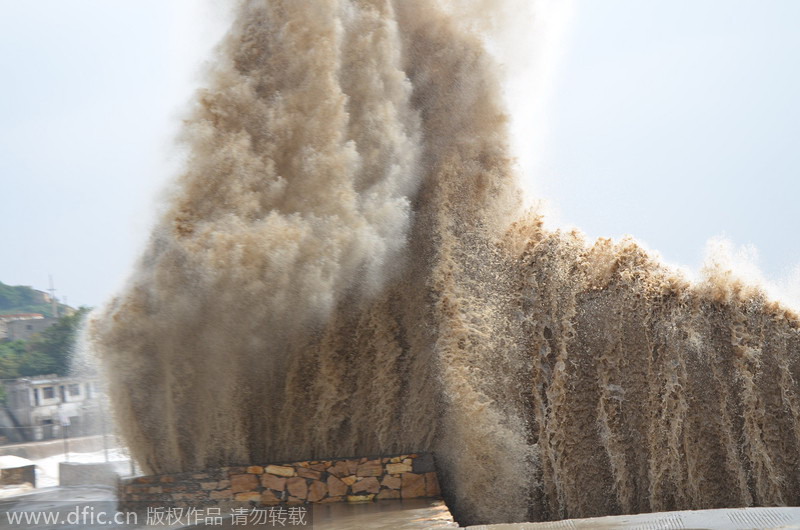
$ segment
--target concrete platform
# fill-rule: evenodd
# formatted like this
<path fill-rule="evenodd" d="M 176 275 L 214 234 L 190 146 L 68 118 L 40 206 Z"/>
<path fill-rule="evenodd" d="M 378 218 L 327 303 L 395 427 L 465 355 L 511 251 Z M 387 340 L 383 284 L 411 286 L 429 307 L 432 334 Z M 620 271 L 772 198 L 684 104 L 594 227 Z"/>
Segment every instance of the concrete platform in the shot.
<path fill-rule="evenodd" d="M 268 524 L 252 525 L 233 525 L 228 517 L 224 518 L 221 524 L 200 525 L 162 524 L 148 524 L 144 516 L 139 517 L 138 524 L 114 524 L 92 525 L 71 521 L 69 517 L 76 513 L 112 514 L 116 512 L 116 498 L 114 489 L 98 487 L 53 487 L 26 494 L 0 498 L 0 530 L 36 529 L 41 530 L 85 530 L 89 528 L 102 528 L 106 530 L 165 529 L 198 529 L 203 528 L 219 530 L 261 530 L 274 527 Z M 319 530 L 411 530 L 435 528 L 458 528 L 442 500 L 422 499 L 405 500 L 390 500 L 352 504 L 342 503 L 307 505 L 307 509 L 312 510 L 310 520 L 313 524 L 304 527 Z M 55 515 L 61 523 L 55 524 L 41 521 L 37 524 L 12 523 L 7 514 L 21 512 L 45 512 Z"/>
<path fill-rule="evenodd" d="M 469 526 L 466 530 L 572 530 L 595 529 L 599 530 L 622 529 L 669 530 L 678 529 L 710 529 L 714 530 L 753 529 L 775 529 L 800 528 L 800 508 L 790 507 L 777 507 L 775 508 L 748 508 L 683 511 L 564 520 L 553 522 L 483 525 Z"/>
<path fill-rule="evenodd" d="M 497 530 L 644 529 L 648 530 L 699 529 L 771 529 L 800 528 L 800 508 L 780 507 L 776 508 L 750 508 L 686 511 L 576 519 L 550 522 L 483 525 L 470 526 L 465 530 Z M 305 526 L 319 530 L 411 530 L 434 528 L 458 528 L 442 500 L 422 499 L 392 500 L 354 504 L 345 503 L 306 505 L 312 512 L 313 526 Z M 5 515 L 10 512 L 29 511 L 47 511 L 64 517 L 87 505 L 96 512 L 114 513 L 116 509 L 115 491 L 111 488 L 93 487 L 54 487 L 0 499 L 0 530 L 30 528 L 45 530 L 85 530 L 89 526 L 78 524 L 44 524 L 30 525 L 10 524 Z M 270 525 L 244 526 L 232 524 L 226 517 L 221 525 L 146 525 L 143 519 L 138 524 L 102 525 L 105 530 L 214 528 L 218 530 L 233 530 L 262 529 Z"/>

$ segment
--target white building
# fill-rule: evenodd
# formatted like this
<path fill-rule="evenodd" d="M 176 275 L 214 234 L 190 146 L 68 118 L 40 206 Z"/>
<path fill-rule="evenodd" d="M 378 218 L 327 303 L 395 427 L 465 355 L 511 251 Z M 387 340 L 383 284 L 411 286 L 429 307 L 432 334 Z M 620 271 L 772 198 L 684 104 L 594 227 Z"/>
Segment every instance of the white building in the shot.
<path fill-rule="evenodd" d="M 105 396 L 100 390 L 97 380 L 77 377 L 60 377 L 50 375 L 18 379 L 4 383 L 6 394 L 6 408 L 11 416 L 16 428 L 24 431 L 24 438 L 30 441 L 48 439 L 66 435 L 73 436 L 98 433 L 101 409 Z"/>

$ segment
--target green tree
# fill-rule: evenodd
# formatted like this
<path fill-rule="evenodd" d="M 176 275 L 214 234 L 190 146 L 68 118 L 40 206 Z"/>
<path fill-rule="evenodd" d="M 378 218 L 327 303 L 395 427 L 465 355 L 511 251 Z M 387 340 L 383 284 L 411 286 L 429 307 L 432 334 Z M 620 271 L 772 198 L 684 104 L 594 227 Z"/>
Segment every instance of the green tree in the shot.
<path fill-rule="evenodd" d="M 26 352 L 20 360 L 19 369 L 19 376 L 28 376 L 50 374 L 66 375 L 70 368 L 70 362 L 79 330 L 84 318 L 91 308 L 82 307 L 73 314 L 59 318 L 58 322 L 30 340 L 27 345 Z"/>
<path fill-rule="evenodd" d="M 15 341 L 0 343 L 0 379 L 11 379 L 19 377 L 19 366 L 20 360 L 26 352 L 27 345 L 25 341 L 19 340 Z"/>
<path fill-rule="evenodd" d="M 18 340 L 16 341 L 0 343 L 0 380 L 5 379 L 14 379 L 20 377 L 19 369 L 20 359 L 25 355 L 27 346 L 24 341 Z M 6 395 L 4 387 L 0 383 L 0 403 L 5 402 Z"/>

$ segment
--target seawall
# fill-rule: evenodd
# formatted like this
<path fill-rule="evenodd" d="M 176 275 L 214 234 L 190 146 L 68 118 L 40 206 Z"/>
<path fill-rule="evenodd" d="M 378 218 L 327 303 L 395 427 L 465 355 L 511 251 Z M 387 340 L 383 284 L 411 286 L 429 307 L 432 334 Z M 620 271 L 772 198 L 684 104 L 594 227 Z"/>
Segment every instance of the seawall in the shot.
<path fill-rule="evenodd" d="M 400 455 L 320 460 L 241 466 L 230 466 L 196 472 L 144 476 L 122 479 L 119 484 L 119 510 L 135 510 L 153 506 L 195 507 L 202 506 L 231 506 L 243 503 L 263 505 L 351 502 L 368 502 L 387 499 L 441 498 L 434 457 L 429 452 Z"/>

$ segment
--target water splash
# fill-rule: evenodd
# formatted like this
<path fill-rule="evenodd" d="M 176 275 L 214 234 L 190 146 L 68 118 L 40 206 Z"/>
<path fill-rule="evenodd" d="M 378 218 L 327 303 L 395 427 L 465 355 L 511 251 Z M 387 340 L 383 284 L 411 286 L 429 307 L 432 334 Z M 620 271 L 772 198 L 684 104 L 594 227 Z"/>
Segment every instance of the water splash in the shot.
<path fill-rule="evenodd" d="M 460 523 L 539 520 L 659 510 L 796 503 L 800 501 L 800 398 L 796 382 L 800 374 L 800 319 L 757 287 L 713 271 L 695 285 L 656 260 L 631 240 L 586 242 L 579 234 L 545 229 L 539 216 L 521 213 L 495 67 L 476 29 L 430 0 L 250 1 L 242 1 L 205 88 L 198 96 L 184 135 L 191 155 L 173 197 L 128 288 L 93 323 L 93 333 L 111 381 L 116 416 L 137 460 L 150 472 L 171 472 L 234 464 L 415 451 L 435 451 L 447 500 Z"/>

